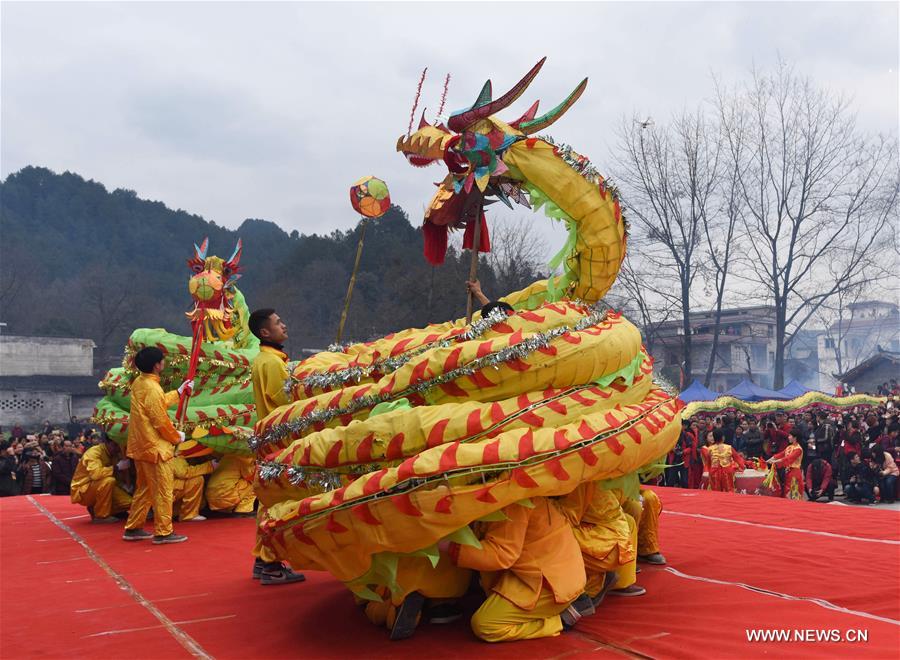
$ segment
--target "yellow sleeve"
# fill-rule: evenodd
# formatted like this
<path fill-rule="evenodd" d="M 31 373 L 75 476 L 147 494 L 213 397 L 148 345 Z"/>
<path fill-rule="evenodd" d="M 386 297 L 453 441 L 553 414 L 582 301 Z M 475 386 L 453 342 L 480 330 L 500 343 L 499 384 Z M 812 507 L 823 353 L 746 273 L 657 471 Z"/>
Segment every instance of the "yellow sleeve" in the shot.
<path fill-rule="evenodd" d="M 207 461 L 197 465 L 186 464 L 185 476 L 180 477 L 178 478 L 187 479 L 212 473 L 213 469 L 211 461 Z"/>
<path fill-rule="evenodd" d="M 508 520 L 491 523 L 481 543 L 483 548 L 479 549 L 469 546 L 460 546 L 457 564 L 461 567 L 482 571 L 492 571 L 508 569 L 515 564 L 521 554 L 528 525 L 529 510 L 517 503 L 503 508 Z"/>
<path fill-rule="evenodd" d="M 284 390 L 284 386 L 287 379 L 286 373 L 286 369 L 282 363 L 273 360 L 263 365 L 263 370 L 261 374 L 262 380 L 263 390 L 267 399 L 272 403 L 271 409 L 285 405 L 291 402 L 290 398 Z"/>
<path fill-rule="evenodd" d="M 113 467 L 104 465 L 100 459 L 94 452 L 88 451 L 83 456 L 81 460 L 89 476 L 92 481 L 97 481 L 104 478 L 114 476 L 114 471 Z"/>
<path fill-rule="evenodd" d="M 145 406 L 150 423 L 163 439 L 173 444 L 177 444 L 180 440 L 180 436 L 173 423 L 167 414 L 166 395 L 152 389 L 147 391 L 146 397 Z"/>
<path fill-rule="evenodd" d="M 172 390 L 164 394 L 165 405 L 167 409 L 174 406 L 179 402 L 180 397 L 177 390 Z"/>

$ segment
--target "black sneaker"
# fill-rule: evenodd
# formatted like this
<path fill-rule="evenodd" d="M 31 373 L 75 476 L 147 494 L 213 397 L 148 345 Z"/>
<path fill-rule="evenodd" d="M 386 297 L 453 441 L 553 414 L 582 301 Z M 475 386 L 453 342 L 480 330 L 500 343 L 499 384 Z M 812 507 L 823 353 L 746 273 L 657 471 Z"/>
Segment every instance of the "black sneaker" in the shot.
<path fill-rule="evenodd" d="M 262 573 L 267 563 L 258 558 L 256 558 L 253 565 L 252 574 L 252 579 L 257 580 L 261 579 Z"/>
<path fill-rule="evenodd" d="M 453 622 L 461 618 L 463 613 L 459 606 L 455 603 L 446 602 L 438 604 L 428 608 L 428 619 L 430 623 L 439 625 Z"/>
<path fill-rule="evenodd" d="M 260 578 L 260 584 L 265 586 L 272 585 L 287 584 L 305 581 L 305 577 L 303 574 L 294 572 L 292 569 L 279 563 L 276 568 L 271 568 L 264 565 Z"/>
<path fill-rule="evenodd" d="M 618 580 L 617 576 L 614 572 L 610 571 L 604 575 L 604 583 L 600 591 L 592 600 L 595 609 L 599 607 L 608 593 L 614 586 Z"/>
<path fill-rule="evenodd" d="M 395 641 L 405 639 L 413 636 L 425 599 L 419 592 L 411 592 L 404 600 L 397 612 L 395 621 L 390 633 L 390 640 Z"/>
<path fill-rule="evenodd" d="M 154 536 L 152 543 L 155 544 L 170 544 L 183 542 L 189 539 L 184 535 L 180 535 L 173 532 L 167 535 L 163 536 Z"/>
<path fill-rule="evenodd" d="M 146 531 L 142 529 L 126 529 L 123 534 L 123 540 L 128 541 L 138 541 L 145 540 L 153 538 L 153 535 Z"/>

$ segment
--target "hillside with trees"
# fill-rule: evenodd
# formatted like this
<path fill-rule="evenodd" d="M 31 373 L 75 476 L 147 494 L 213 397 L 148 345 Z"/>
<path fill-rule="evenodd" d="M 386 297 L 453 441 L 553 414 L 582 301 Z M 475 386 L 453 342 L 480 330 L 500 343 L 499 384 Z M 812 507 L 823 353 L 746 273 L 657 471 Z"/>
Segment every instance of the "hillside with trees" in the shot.
<path fill-rule="evenodd" d="M 134 191 L 118 189 L 110 192 L 102 184 L 68 172 L 58 174 L 41 167 L 25 167 L 0 184 L 0 319 L 8 324 L 6 333 L 22 335 L 88 337 L 97 343 L 95 362 L 98 370 L 118 363 L 129 333 L 137 327 L 163 327 L 174 332 L 190 334 L 184 314 L 190 307 L 185 260 L 191 255 L 192 245 L 209 236 L 211 254 L 229 257 L 239 237 L 243 240 L 243 277 L 238 284 L 251 307 L 273 306 L 288 320 L 291 333 L 288 349 L 297 355 L 302 348 L 323 348 L 333 341 L 357 245 L 359 229 L 308 235 L 286 232 L 275 223 L 261 219 L 247 219 L 234 231 L 189 212 L 169 209 L 163 202 L 140 199 Z M 452 246 L 443 265 L 433 268 L 423 258 L 421 230 L 412 226 L 404 210 L 395 206 L 369 226 L 345 338 L 365 340 L 400 329 L 458 317 L 465 313 L 464 281 L 470 257 Z M 499 224 L 494 231 L 495 252 L 483 259 L 478 272 L 486 291 L 495 294 L 518 289 L 540 277 L 534 251 L 522 239 L 522 232 Z"/>

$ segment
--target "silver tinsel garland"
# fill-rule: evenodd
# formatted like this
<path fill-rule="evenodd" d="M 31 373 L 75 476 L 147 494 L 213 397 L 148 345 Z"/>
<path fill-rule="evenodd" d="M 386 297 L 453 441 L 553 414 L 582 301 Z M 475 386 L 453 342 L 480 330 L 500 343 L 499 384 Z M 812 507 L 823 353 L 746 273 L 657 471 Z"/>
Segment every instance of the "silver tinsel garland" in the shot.
<path fill-rule="evenodd" d="M 357 383 L 374 372 L 386 374 L 394 372 L 413 358 L 431 349 L 448 347 L 458 342 L 476 339 L 496 324 L 509 318 L 502 309 L 494 309 L 488 316 L 473 322 L 468 326 L 465 332 L 450 338 L 439 341 L 399 355 L 378 360 L 367 366 L 352 366 L 330 372 L 316 372 L 302 379 L 290 378 L 285 384 L 285 391 L 290 393 L 297 384 L 309 389 L 333 390 L 345 386 L 349 383 Z M 333 348 L 344 349 L 340 345 L 331 345 L 328 350 L 332 352 L 343 352 L 343 350 L 332 351 Z"/>
<path fill-rule="evenodd" d="M 263 437 L 255 435 L 248 440 L 248 444 L 254 451 L 264 442 L 273 443 L 293 434 L 299 434 L 309 427 L 366 408 L 372 407 L 382 402 L 425 391 L 464 376 L 470 376 L 489 367 L 499 369 L 499 365 L 508 361 L 525 358 L 538 349 L 545 348 L 554 340 L 567 333 L 581 331 L 604 320 L 607 313 L 593 306 L 588 314 L 572 326 L 560 326 L 527 338 L 517 344 L 473 360 L 465 365 L 439 375 L 431 379 L 410 384 L 408 388 L 402 392 L 387 394 L 374 394 L 354 399 L 342 407 L 315 410 L 302 417 L 272 426 Z"/>
<path fill-rule="evenodd" d="M 300 466 L 294 466 L 271 462 L 257 462 L 258 476 L 261 481 L 266 481 L 286 475 L 287 479 L 295 486 L 303 486 L 327 492 L 341 487 L 342 483 L 339 475 L 331 471 Z"/>

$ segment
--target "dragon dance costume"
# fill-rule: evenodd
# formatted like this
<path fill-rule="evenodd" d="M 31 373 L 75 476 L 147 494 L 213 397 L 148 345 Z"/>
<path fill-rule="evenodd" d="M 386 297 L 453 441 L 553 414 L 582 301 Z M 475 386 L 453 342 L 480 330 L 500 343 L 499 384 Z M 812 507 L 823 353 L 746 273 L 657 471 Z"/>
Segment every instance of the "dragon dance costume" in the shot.
<path fill-rule="evenodd" d="M 408 594 L 453 594 L 456 573 L 438 574 L 450 566 L 482 571 L 488 599 L 471 622 L 476 635 L 494 641 L 557 634 L 562 625 L 558 614 L 584 589 L 583 549 L 553 499 L 589 486 L 617 520 L 608 536 L 589 539 L 611 566 L 631 565 L 632 583 L 639 525 L 622 511 L 622 502 L 639 499 L 638 474 L 657 470 L 679 435 L 681 403 L 652 382 L 652 361 L 641 344 L 640 332 L 620 314 L 596 306 L 615 279 L 625 253 L 626 226 L 616 189 L 571 147 L 535 135 L 563 115 L 585 91 L 585 80 L 558 106 L 538 118 L 536 103 L 518 120 L 507 123 L 494 116 L 522 95 L 543 64 L 542 60 L 511 90 L 495 100 L 488 82 L 472 106 L 451 114 L 447 125 L 420 120 L 418 129 L 400 138 L 397 149 L 415 166 L 443 162 L 449 171 L 428 206 L 424 227 L 426 257 L 435 264 L 443 259 L 448 230 L 463 230 L 467 245 L 486 250 L 487 232 L 474 236 L 475 219 L 486 227 L 482 209 L 488 198 L 534 207 L 566 225 L 569 237 L 557 260 L 564 273 L 500 298 L 515 310 L 509 317 L 500 310 L 470 324 L 459 320 L 402 331 L 365 343 L 334 346 L 301 362 L 291 371 L 291 402 L 261 416 L 249 441 L 258 462 L 257 494 L 266 511 L 259 524 L 264 546 L 297 569 L 327 570 L 347 585 L 377 622 L 386 621 Z M 448 541 L 457 545 L 457 564 L 438 547 Z M 540 544 L 541 534 L 554 534 L 555 544 Z"/>

